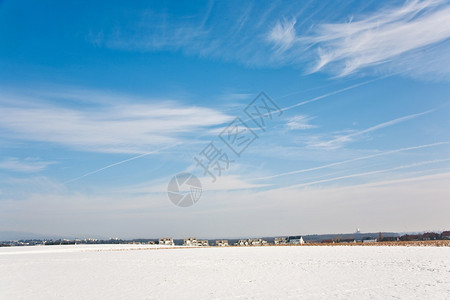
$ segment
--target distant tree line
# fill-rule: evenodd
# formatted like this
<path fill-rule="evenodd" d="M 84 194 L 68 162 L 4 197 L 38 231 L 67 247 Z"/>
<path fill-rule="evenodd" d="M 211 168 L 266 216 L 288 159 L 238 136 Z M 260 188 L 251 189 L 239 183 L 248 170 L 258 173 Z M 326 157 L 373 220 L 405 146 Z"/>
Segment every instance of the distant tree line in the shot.
<path fill-rule="evenodd" d="M 445 231 L 441 233 L 429 232 L 427 232 L 422 234 L 412 235 L 409 234 L 403 235 L 399 238 L 399 240 L 404 241 L 418 241 L 439 240 L 446 240 L 450 239 L 450 231 Z"/>

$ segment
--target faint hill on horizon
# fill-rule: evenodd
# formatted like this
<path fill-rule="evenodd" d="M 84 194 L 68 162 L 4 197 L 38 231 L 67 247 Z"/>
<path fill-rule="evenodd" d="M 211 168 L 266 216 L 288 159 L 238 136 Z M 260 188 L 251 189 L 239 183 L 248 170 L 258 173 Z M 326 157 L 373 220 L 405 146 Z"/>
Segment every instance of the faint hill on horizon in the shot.
<path fill-rule="evenodd" d="M 29 232 L 13 231 L 0 231 L 0 241 L 5 241 L 26 240 L 30 240 L 34 239 L 39 240 L 46 240 L 50 239 L 54 240 L 67 238 L 65 239 L 73 239 L 78 238 L 83 239 L 87 236 L 89 238 L 105 239 L 106 238 L 99 236 L 95 235 L 91 235 L 69 236 L 65 236 L 46 234 L 41 234 Z"/>

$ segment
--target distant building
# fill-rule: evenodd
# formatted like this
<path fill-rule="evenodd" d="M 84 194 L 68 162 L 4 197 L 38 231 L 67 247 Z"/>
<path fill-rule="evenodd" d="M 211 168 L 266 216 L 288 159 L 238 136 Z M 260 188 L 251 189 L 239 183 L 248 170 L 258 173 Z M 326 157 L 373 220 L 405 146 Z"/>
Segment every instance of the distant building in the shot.
<path fill-rule="evenodd" d="M 198 240 L 197 245 L 198 246 L 209 246 L 209 244 L 208 240 Z"/>
<path fill-rule="evenodd" d="M 228 240 L 216 240 L 215 244 L 217 245 L 215 246 L 229 246 Z"/>
<path fill-rule="evenodd" d="M 268 243 L 268 242 L 262 239 L 247 239 L 249 240 L 242 239 L 244 240 L 240 240 L 234 245 L 241 246 L 256 246 L 267 245 Z"/>
<path fill-rule="evenodd" d="M 173 246 L 174 244 L 173 238 L 160 238 L 159 241 L 159 243 L 157 244 L 162 245 L 168 245 Z"/>
<path fill-rule="evenodd" d="M 363 240 L 363 243 L 376 243 L 377 241 L 377 239 L 367 239 Z"/>
<path fill-rule="evenodd" d="M 277 245 L 287 244 L 287 238 L 285 237 L 277 237 L 279 238 L 274 238 L 274 244 Z"/>
<path fill-rule="evenodd" d="M 432 232 L 427 232 L 422 235 L 422 240 L 438 240 L 440 237 L 440 235 L 436 233 Z"/>
<path fill-rule="evenodd" d="M 190 238 L 185 238 L 184 241 L 183 245 L 186 246 L 209 246 L 209 244 L 208 240 L 199 240 L 196 238 L 192 238 L 192 237 Z"/>
<path fill-rule="evenodd" d="M 291 244 L 298 244 L 302 245 L 304 244 L 304 240 L 303 240 L 302 236 L 290 236 L 288 239 L 288 243 Z"/>
<path fill-rule="evenodd" d="M 268 242 L 262 239 L 249 239 L 248 242 L 249 245 L 258 246 L 262 245 L 266 245 L 267 243 Z"/>
<path fill-rule="evenodd" d="M 247 246 L 249 245 L 248 240 L 247 240 L 243 239 L 245 240 L 240 240 L 236 243 L 235 244 L 235 245 L 240 246 Z"/>
<path fill-rule="evenodd" d="M 184 238 L 184 242 L 183 245 L 186 246 L 197 246 L 198 244 L 198 242 L 197 238 L 192 238 L 193 237 L 189 238 Z"/>

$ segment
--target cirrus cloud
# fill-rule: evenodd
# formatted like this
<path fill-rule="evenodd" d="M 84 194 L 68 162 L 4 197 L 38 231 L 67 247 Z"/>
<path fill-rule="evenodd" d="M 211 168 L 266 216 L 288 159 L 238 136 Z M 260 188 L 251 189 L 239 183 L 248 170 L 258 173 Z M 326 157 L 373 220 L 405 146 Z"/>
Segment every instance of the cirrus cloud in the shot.
<path fill-rule="evenodd" d="M 83 108 L 63 106 L 41 100 L 42 101 L 19 101 L 15 104 L 8 96 L 0 96 L 0 107 L 2 114 L 0 121 L 1 135 L 7 139 L 27 141 L 47 142 L 64 146 L 75 150 L 110 153 L 145 153 L 157 146 L 166 146 L 180 142 L 185 135 L 227 122 L 232 118 L 214 109 L 197 106 L 188 106 L 172 101 L 165 101 L 142 104 L 133 103 L 131 95 L 128 103 L 101 103 L 94 108 Z"/>

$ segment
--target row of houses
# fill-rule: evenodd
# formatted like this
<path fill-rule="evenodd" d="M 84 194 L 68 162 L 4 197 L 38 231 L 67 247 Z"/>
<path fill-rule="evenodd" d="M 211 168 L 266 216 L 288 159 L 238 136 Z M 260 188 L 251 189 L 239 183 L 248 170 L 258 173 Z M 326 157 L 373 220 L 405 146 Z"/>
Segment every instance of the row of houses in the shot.
<path fill-rule="evenodd" d="M 240 240 L 236 243 L 234 244 L 237 246 L 256 246 L 267 245 L 268 243 L 268 242 L 262 239 L 243 239 L 245 240 Z"/>
<path fill-rule="evenodd" d="M 275 245 L 300 244 L 304 244 L 304 239 L 300 236 L 291 236 L 289 237 L 282 237 L 273 239 Z M 236 246 L 261 246 L 270 244 L 269 242 L 260 238 L 256 239 L 242 239 L 233 244 Z M 189 238 L 184 238 L 183 243 L 184 246 L 209 246 L 209 240 L 200 240 L 196 238 L 191 237 Z M 160 238 L 158 242 L 159 245 L 174 246 L 175 244 L 173 238 Z M 215 240 L 215 246 L 223 247 L 224 246 L 229 246 L 230 244 L 228 240 Z"/>
<path fill-rule="evenodd" d="M 200 239 L 189 237 L 191 238 L 185 238 L 183 242 L 183 245 L 186 246 L 209 246 L 209 244 L 208 240 L 198 240 Z M 160 238 L 158 241 L 159 246 L 160 245 L 173 246 L 175 245 L 173 238 Z"/>
<path fill-rule="evenodd" d="M 284 237 L 274 238 L 274 244 L 277 245 L 295 244 L 299 244 L 303 245 L 305 243 L 302 237 L 300 236 L 290 236 L 288 237 Z"/>
<path fill-rule="evenodd" d="M 192 238 L 192 237 L 190 238 L 185 238 L 184 241 L 183 245 L 186 246 L 209 246 L 209 244 L 208 240 L 199 240 L 196 238 Z"/>

